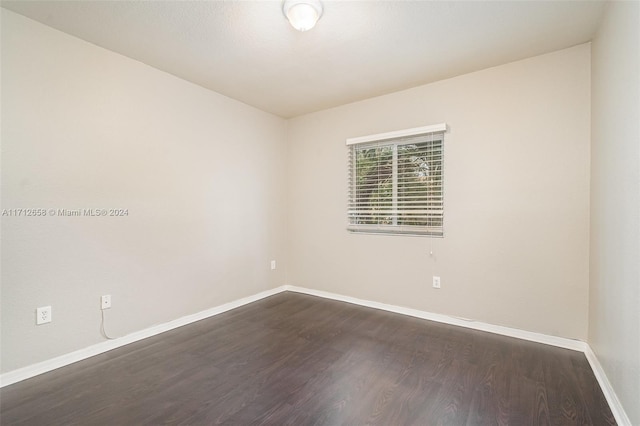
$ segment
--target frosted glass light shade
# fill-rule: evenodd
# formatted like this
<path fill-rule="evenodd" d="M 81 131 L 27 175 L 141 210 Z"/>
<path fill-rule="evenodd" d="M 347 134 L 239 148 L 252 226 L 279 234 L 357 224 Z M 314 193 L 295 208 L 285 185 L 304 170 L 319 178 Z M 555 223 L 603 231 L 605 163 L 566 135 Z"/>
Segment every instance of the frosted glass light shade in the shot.
<path fill-rule="evenodd" d="M 285 0 L 283 4 L 283 11 L 292 26 L 299 31 L 306 31 L 313 28 L 322 15 L 323 10 L 322 5 L 319 0 Z"/>

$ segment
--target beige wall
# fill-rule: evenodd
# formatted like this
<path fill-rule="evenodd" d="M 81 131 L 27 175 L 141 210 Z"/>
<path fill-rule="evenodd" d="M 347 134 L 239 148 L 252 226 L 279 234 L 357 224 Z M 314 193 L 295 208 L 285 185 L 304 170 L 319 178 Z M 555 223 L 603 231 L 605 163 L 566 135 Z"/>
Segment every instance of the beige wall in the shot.
<path fill-rule="evenodd" d="M 590 44 L 580 46 L 400 92 L 312 114 L 290 120 L 288 129 L 289 223 L 289 284 L 563 337 L 587 340 L 588 272 L 590 96 Z M 434 257 L 429 256 L 431 242 L 428 238 L 353 234 L 345 231 L 346 219 L 347 138 L 426 125 L 446 122 L 451 128 L 445 139 L 445 238 L 432 240 Z M 431 275 L 441 275 L 442 289 L 431 288 Z"/>
<path fill-rule="evenodd" d="M 2 9 L 2 208 L 129 208 L 128 218 L 58 217 L 2 218 L 2 371 L 5 372 L 101 342 L 99 295 L 112 294 L 113 307 L 107 314 L 109 333 L 118 336 L 187 315 L 285 283 L 284 235 L 286 225 L 284 211 L 286 121 L 59 32 Z M 53 323 L 35 327 L 35 308 L 46 305 L 53 305 Z M 279 260 L 277 271 L 270 271 L 269 260 Z"/>
<path fill-rule="evenodd" d="M 640 17 L 640 2 L 611 2 L 593 44 L 592 71 L 592 113 L 591 208 L 589 341 L 633 424 L 640 424 L 640 407 L 638 400 L 640 393 Z"/>

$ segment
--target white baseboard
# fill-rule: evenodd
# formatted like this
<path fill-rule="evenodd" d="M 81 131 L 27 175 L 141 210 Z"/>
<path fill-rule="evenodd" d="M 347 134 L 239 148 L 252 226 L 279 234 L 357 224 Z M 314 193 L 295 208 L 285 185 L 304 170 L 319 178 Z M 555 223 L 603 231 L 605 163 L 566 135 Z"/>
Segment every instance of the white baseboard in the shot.
<path fill-rule="evenodd" d="M 632 425 L 594 352 L 586 342 L 496 325 L 408 308 L 351 297 L 329 292 L 288 285 L 285 285 L 218 306 L 207 310 L 158 325 L 112 340 L 104 342 L 45 361 L 0 375 L 0 387 L 6 386 L 126 345 L 236 308 L 285 291 L 291 291 L 354 304 L 443 323 L 492 333 L 579 351 L 584 353 L 604 394 L 618 424 L 622 426 Z"/>
<path fill-rule="evenodd" d="M 0 388 L 59 368 L 123 346 L 182 326 L 222 313 L 267 297 L 285 291 L 285 285 L 277 288 L 265 291 L 212 308 L 165 323 L 132 333 L 122 337 L 106 341 L 38 363 L 2 374 L 0 378 Z"/>
<path fill-rule="evenodd" d="M 632 424 L 606 375 L 605 371 L 590 346 L 588 346 L 584 352 L 587 359 L 610 407 L 618 425 L 623 426 L 631 426 Z"/>
<path fill-rule="evenodd" d="M 559 337 L 502 326 L 490 324 L 473 320 L 469 320 L 393 305 L 376 302 L 333 293 L 294 286 L 286 285 L 284 290 L 302 293 L 345 302 L 401 314 L 419 318 L 492 333 L 550 345 L 563 348 L 584 352 L 587 344 L 582 341 Z"/>

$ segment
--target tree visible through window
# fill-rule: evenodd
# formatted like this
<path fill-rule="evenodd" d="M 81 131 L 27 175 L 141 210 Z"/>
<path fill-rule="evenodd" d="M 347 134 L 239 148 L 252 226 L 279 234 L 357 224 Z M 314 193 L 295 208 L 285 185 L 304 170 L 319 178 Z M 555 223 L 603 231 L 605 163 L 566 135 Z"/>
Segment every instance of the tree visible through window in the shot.
<path fill-rule="evenodd" d="M 353 231 L 368 232 L 383 232 L 442 236 L 443 231 L 443 132 L 438 132 L 350 145 L 349 205 L 348 210 L 348 229 Z"/>

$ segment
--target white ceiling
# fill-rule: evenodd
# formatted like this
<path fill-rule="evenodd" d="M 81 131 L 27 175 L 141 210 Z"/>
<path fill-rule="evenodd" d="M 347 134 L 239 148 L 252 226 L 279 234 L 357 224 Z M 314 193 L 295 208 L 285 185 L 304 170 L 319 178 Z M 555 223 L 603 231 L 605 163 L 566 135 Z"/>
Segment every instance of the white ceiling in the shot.
<path fill-rule="evenodd" d="M 295 31 L 284 18 L 280 1 L 2 1 L 2 6 L 50 26 L 253 106 L 286 118 L 404 89 L 568 47 L 589 41 L 597 28 L 604 5 L 601 1 L 514 1 L 479 1 L 324 1 L 324 15 L 313 30 L 303 33 Z"/>

